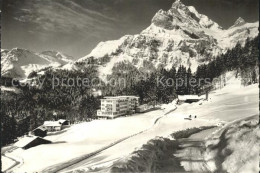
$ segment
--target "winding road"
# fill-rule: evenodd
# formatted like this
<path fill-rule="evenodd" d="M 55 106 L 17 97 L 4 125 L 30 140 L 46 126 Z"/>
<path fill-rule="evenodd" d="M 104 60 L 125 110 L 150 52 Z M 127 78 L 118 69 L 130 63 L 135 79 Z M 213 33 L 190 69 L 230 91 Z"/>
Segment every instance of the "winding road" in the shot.
<path fill-rule="evenodd" d="M 188 138 L 178 140 L 180 149 L 178 149 L 174 155 L 176 157 L 187 172 L 213 172 L 208 164 L 209 160 L 206 159 L 205 160 L 206 146 L 205 144 L 208 138 L 212 138 L 213 137 L 219 139 L 220 135 L 225 131 L 230 128 L 232 128 L 233 125 L 241 123 L 243 121 L 257 120 L 258 119 L 258 115 L 252 115 L 254 116 L 250 116 L 236 120 L 227 124 L 223 127 L 222 128 L 218 127 L 212 129 L 204 130 L 200 132 L 195 134 Z M 220 142 L 224 143 L 224 140 Z M 214 162 L 214 160 L 210 160 L 210 161 Z"/>
<path fill-rule="evenodd" d="M 8 168 L 3 171 L 4 172 L 8 172 L 14 168 L 15 167 L 22 164 L 22 162 L 18 160 L 17 159 L 6 155 L 6 154 L 11 152 L 16 149 L 18 148 L 16 147 L 9 147 L 5 149 L 2 150 L 4 151 L 1 151 L 1 157 L 5 157 L 5 159 L 9 159 L 13 161 L 14 163 L 8 167 Z M 3 161 L 3 158 L 2 159 Z"/>

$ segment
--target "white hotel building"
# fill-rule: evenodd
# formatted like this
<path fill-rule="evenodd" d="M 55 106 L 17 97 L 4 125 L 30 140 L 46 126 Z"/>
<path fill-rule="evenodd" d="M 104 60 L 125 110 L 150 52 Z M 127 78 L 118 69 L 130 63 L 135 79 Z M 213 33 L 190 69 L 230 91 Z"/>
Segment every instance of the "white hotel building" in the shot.
<path fill-rule="evenodd" d="M 106 97 L 103 99 L 101 99 L 101 109 L 99 110 L 97 110 L 97 116 L 100 117 L 114 118 L 123 115 L 131 114 L 135 113 L 136 107 L 139 106 L 139 97 L 133 96 L 116 96 L 114 97 Z"/>

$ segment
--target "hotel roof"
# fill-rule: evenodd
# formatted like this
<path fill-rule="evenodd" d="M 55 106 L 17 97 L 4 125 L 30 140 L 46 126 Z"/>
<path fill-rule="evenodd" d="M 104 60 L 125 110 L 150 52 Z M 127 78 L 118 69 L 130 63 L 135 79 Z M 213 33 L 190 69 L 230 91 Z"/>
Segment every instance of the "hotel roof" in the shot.
<path fill-rule="evenodd" d="M 197 100 L 202 99 L 197 95 L 178 95 L 178 99 L 182 101 L 189 100 Z"/>
<path fill-rule="evenodd" d="M 140 98 L 137 96 L 107 96 L 103 98 L 108 99 L 113 99 L 126 98 Z"/>
<path fill-rule="evenodd" d="M 43 125 L 46 126 L 56 126 L 57 127 L 62 125 L 57 121 L 45 121 Z"/>

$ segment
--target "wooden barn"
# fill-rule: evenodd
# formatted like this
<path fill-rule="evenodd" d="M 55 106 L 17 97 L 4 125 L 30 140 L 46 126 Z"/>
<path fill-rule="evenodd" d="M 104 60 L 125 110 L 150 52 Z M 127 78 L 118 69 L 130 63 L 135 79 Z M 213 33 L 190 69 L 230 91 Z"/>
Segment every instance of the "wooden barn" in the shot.
<path fill-rule="evenodd" d="M 70 121 L 68 120 L 63 119 L 59 119 L 58 122 L 62 125 L 70 125 Z"/>
<path fill-rule="evenodd" d="M 59 131 L 62 129 L 62 124 L 61 124 L 57 121 L 45 121 L 43 125 L 47 130 L 48 132 Z"/>
<path fill-rule="evenodd" d="M 47 128 L 43 126 L 41 126 L 37 128 L 32 131 L 32 134 L 36 136 L 43 137 L 45 137 L 47 134 Z"/>
<path fill-rule="evenodd" d="M 137 107 L 136 108 L 136 112 L 139 113 L 144 113 L 152 110 L 155 108 L 151 105 L 150 105 L 145 104 L 141 105 Z"/>
<path fill-rule="evenodd" d="M 178 104 L 185 103 L 190 103 L 197 102 L 202 99 L 197 95 L 178 95 Z"/>
<path fill-rule="evenodd" d="M 25 137 L 21 139 L 17 142 L 14 145 L 20 148 L 25 149 L 29 149 L 29 148 L 37 146 L 43 144 L 50 144 L 51 142 L 51 141 L 44 139 L 40 137 L 32 136 L 34 137 Z"/>
<path fill-rule="evenodd" d="M 43 125 L 42 126 L 47 129 L 47 132 L 59 131 L 65 128 L 70 126 L 70 121 L 68 120 L 62 119 L 57 120 L 59 121 L 45 121 Z"/>

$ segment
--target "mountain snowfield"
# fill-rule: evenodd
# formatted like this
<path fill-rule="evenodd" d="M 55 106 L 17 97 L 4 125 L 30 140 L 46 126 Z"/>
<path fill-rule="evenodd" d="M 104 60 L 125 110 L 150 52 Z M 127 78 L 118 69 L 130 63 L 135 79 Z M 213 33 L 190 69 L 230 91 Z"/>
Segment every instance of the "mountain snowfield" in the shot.
<path fill-rule="evenodd" d="M 167 70 L 173 66 L 177 67 L 181 64 L 187 67 L 191 67 L 194 72 L 199 64 L 208 62 L 209 58 L 216 56 L 235 46 L 239 42 L 243 45 L 247 38 L 255 38 L 258 34 L 258 22 L 252 23 L 246 23 L 242 18 L 238 18 L 234 25 L 227 29 L 224 29 L 205 15 L 201 14 L 192 6 L 186 6 L 181 2 L 177 0 L 168 11 L 160 10 L 153 17 L 151 25 L 139 34 L 133 35 L 126 35 L 117 40 L 102 42 L 97 45 L 90 54 L 78 60 L 78 62 L 82 62 L 86 61 L 91 57 L 98 59 L 107 56 L 112 59 L 107 63 L 99 68 L 100 76 L 106 77 L 105 76 L 111 73 L 113 67 L 117 62 L 128 61 L 137 67 L 141 67 L 148 61 L 152 62 L 154 66 L 163 65 Z"/>
<path fill-rule="evenodd" d="M 5 77 L 18 78 L 26 78 L 33 71 L 37 71 L 44 68 L 49 67 L 57 67 L 62 66 L 70 62 L 72 62 L 72 58 L 59 52 L 53 51 L 45 51 L 41 53 L 36 53 L 25 49 L 13 48 L 15 49 L 7 50 L 1 50 L 1 75 Z"/>

